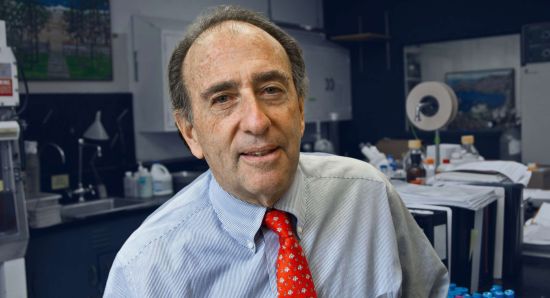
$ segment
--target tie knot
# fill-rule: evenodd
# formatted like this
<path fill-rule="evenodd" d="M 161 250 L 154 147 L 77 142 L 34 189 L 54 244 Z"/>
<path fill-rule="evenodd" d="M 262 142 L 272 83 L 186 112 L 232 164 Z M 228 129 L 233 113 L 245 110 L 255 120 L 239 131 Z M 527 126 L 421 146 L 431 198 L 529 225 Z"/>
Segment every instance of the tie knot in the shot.
<path fill-rule="evenodd" d="M 274 209 L 271 209 L 266 212 L 264 219 L 264 224 L 278 235 L 280 239 L 294 236 L 292 230 L 288 214 L 286 212 Z"/>

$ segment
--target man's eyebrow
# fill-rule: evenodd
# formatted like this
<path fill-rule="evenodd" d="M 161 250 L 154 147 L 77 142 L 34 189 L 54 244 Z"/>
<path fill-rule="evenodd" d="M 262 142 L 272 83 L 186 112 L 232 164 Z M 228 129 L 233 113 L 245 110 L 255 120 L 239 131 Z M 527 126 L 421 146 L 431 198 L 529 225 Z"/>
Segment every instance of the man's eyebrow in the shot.
<path fill-rule="evenodd" d="M 289 85 L 290 78 L 284 73 L 278 70 L 273 70 L 271 71 L 263 72 L 261 73 L 253 74 L 252 79 L 254 85 L 255 85 L 269 81 L 278 81 L 284 83 L 285 85 Z"/>
<path fill-rule="evenodd" d="M 233 81 L 223 81 L 214 84 L 207 88 L 205 91 L 201 92 L 201 96 L 203 99 L 207 99 L 215 93 L 231 89 L 237 89 L 239 85 L 237 82 Z"/>

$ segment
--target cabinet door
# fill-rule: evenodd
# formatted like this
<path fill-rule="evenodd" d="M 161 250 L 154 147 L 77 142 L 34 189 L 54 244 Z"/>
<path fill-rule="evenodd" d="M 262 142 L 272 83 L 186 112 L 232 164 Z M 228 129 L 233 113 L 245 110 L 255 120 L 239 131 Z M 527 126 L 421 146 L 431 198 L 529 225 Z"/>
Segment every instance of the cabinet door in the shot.
<path fill-rule="evenodd" d="M 153 210 L 152 208 L 137 210 L 95 218 L 87 219 L 80 222 L 64 224 L 59 226 L 32 231 L 25 259 L 28 297 L 32 298 L 51 297 L 102 297 L 108 276 L 109 271 L 116 254 L 126 240 L 131 234 Z"/>
<path fill-rule="evenodd" d="M 309 93 L 306 98 L 305 107 L 305 114 L 306 122 L 321 121 L 350 120 L 352 116 L 351 111 L 351 94 L 350 61 L 349 54 L 346 49 L 335 46 L 303 45 L 304 56 L 306 67 L 307 75 L 309 79 Z"/>
<path fill-rule="evenodd" d="M 540 63 L 536 64 L 530 64 L 522 68 L 521 89 L 521 95 L 522 147 L 522 162 L 534 162 L 544 164 L 550 164 L 550 138 L 548 138 L 548 129 L 550 126 L 550 117 L 547 115 L 550 110 L 550 63 Z"/>
<path fill-rule="evenodd" d="M 162 54 L 163 72 L 161 75 L 165 78 L 167 78 L 163 80 L 163 93 L 164 115 L 163 119 L 165 131 L 177 131 L 177 127 L 176 127 L 172 112 L 171 103 L 171 99 L 169 91 L 168 70 L 168 66 L 171 55 L 173 51 L 182 39 L 183 31 L 164 31 L 162 34 L 162 43 L 163 41 Z"/>
<path fill-rule="evenodd" d="M 322 0 L 302 0 L 298 1 L 286 0 L 270 0 L 271 16 L 272 20 L 276 22 L 293 24 L 305 26 L 313 28 L 323 28 L 323 5 Z"/>

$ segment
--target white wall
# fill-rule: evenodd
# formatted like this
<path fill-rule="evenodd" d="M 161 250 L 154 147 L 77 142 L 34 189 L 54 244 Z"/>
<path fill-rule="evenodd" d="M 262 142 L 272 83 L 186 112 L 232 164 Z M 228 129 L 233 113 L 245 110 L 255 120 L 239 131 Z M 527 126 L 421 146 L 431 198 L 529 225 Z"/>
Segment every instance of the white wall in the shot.
<path fill-rule="evenodd" d="M 515 71 L 515 94 L 516 106 L 519 114 L 520 100 L 520 86 L 519 82 L 520 72 L 520 34 L 491 37 L 470 39 L 454 41 L 422 44 L 418 46 L 422 79 L 424 81 L 439 81 L 444 82 L 445 78 L 445 73 L 461 71 L 471 71 L 492 69 L 513 68 Z"/>

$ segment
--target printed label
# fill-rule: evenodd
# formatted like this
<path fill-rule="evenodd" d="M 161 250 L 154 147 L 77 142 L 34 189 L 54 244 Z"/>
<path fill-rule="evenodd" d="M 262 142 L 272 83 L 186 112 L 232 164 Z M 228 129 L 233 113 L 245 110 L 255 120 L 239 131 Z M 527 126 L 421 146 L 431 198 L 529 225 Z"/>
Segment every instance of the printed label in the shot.
<path fill-rule="evenodd" d="M 12 80 L 10 79 L 0 79 L 0 96 L 12 96 L 13 94 Z"/>
<path fill-rule="evenodd" d="M 51 189 L 54 190 L 65 189 L 69 187 L 69 178 L 68 174 L 61 174 L 59 175 L 52 175 L 51 178 Z"/>

